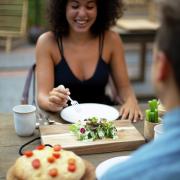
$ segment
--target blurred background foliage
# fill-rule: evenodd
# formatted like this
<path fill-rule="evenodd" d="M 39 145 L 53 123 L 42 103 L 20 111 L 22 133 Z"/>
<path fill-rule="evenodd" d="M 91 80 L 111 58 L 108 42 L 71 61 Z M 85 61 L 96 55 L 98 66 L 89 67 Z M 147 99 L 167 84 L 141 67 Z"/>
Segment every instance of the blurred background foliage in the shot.
<path fill-rule="evenodd" d="M 36 43 L 37 40 L 40 35 L 47 30 L 47 24 L 48 24 L 46 16 L 46 6 L 47 0 L 29 0 L 28 13 L 28 38 L 31 44 L 32 43 Z"/>
<path fill-rule="evenodd" d="M 35 26 L 42 26 L 46 27 L 47 24 L 46 19 L 46 0 L 29 0 L 28 19 L 28 27 Z"/>

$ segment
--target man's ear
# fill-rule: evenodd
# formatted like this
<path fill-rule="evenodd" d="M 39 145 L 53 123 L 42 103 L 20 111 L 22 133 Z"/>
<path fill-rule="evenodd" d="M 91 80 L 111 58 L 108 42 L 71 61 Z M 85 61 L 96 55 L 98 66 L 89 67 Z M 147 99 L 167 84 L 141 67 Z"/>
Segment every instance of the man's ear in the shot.
<path fill-rule="evenodd" d="M 162 52 L 158 52 L 157 55 L 156 59 L 157 61 L 157 66 L 158 66 L 156 70 L 158 71 L 157 74 L 157 80 L 162 81 L 166 79 L 168 77 L 170 68 L 169 66 L 169 62 L 166 55 Z"/>

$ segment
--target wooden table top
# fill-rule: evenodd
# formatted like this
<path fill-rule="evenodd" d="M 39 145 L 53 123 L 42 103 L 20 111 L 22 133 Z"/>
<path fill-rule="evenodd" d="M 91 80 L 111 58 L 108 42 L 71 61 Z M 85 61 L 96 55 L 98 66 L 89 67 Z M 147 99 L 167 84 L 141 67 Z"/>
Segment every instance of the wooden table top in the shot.
<path fill-rule="evenodd" d="M 155 30 L 141 30 L 131 31 L 121 28 L 117 26 L 115 26 L 111 29 L 116 32 L 120 35 L 120 36 L 123 42 L 126 43 L 140 43 L 144 42 L 146 43 L 150 42 L 152 43 L 154 41 L 156 34 L 157 31 Z"/>
<path fill-rule="evenodd" d="M 16 134 L 14 129 L 13 120 L 13 114 L 11 113 L 0 113 L 0 180 L 5 179 L 7 171 L 19 156 L 18 152 L 20 147 L 25 143 L 37 137 L 39 137 L 39 129 L 36 129 L 34 134 L 32 136 L 28 137 L 21 137 Z M 95 166 L 96 166 L 103 161 L 113 157 L 129 155 L 132 151 L 122 151 L 120 152 L 106 153 L 98 154 L 86 155 L 82 155 L 81 157 L 89 161 Z M 144 121 L 140 121 L 132 125 L 134 125 L 137 128 L 141 134 L 143 134 Z M 40 144 L 40 140 L 38 140 L 27 146 L 28 149 L 34 149 L 35 147 L 36 146 Z M 148 106 L 144 105 L 140 105 L 143 111 Z M 59 117 L 56 115 L 52 114 L 51 118 L 54 118 L 52 119 Z"/>

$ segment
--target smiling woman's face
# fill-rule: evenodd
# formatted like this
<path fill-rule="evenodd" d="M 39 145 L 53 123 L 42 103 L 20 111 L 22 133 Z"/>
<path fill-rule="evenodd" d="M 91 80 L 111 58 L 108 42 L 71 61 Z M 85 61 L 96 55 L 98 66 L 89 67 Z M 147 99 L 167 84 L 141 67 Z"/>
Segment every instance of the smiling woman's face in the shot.
<path fill-rule="evenodd" d="M 96 0 L 68 0 L 66 11 L 66 17 L 69 24 L 70 30 L 78 33 L 83 32 L 88 32 L 96 20 L 97 14 L 97 7 Z"/>

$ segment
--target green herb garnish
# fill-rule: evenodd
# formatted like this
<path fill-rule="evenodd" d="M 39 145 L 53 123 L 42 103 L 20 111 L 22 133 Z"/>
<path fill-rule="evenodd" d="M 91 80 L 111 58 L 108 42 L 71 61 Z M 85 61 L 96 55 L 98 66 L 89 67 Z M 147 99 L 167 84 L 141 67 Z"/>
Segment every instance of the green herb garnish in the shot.
<path fill-rule="evenodd" d="M 70 125 L 70 131 L 74 134 L 75 134 L 78 140 L 86 141 L 87 140 L 89 141 L 93 141 L 97 139 L 109 138 L 116 139 L 117 137 L 117 130 L 113 122 L 112 121 L 108 121 L 105 119 L 99 119 L 95 117 L 87 119 L 86 119 L 83 121 L 79 121 L 74 124 Z"/>

